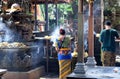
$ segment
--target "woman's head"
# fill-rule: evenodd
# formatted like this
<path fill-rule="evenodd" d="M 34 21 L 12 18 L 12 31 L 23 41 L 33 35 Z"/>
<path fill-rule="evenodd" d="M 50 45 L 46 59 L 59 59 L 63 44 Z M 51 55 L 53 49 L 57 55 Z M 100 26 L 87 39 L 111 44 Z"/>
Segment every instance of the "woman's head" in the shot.
<path fill-rule="evenodd" d="M 60 35 L 65 35 L 65 30 L 64 29 L 60 29 L 59 31 Z"/>

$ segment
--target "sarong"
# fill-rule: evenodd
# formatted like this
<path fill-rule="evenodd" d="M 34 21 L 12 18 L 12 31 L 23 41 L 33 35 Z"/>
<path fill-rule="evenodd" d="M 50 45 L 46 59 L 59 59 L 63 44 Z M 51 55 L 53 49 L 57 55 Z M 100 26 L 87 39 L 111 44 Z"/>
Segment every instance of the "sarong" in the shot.
<path fill-rule="evenodd" d="M 67 75 L 69 75 L 71 72 L 71 59 L 67 59 L 69 60 L 59 60 L 59 79 L 65 79 Z"/>
<path fill-rule="evenodd" d="M 102 52 L 101 56 L 102 54 L 101 58 L 102 64 L 104 66 L 115 66 L 115 57 L 116 59 L 115 53 L 107 51 L 103 51 L 105 52 Z"/>

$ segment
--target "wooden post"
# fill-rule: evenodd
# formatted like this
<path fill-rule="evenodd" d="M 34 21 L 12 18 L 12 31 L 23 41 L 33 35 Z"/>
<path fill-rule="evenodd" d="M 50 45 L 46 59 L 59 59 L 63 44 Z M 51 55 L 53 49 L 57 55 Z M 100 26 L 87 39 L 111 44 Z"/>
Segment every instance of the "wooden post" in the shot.
<path fill-rule="evenodd" d="M 84 51 L 84 45 L 83 34 L 84 30 L 83 25 L 83 0 L 80 0 L 78 1 L 80 5 L 78 7 L 78 50 L 79 48 L 78 53 L 78 62 L 79 62 L 83 63 L 84 61 L 83 55 Z"/>
<path fill-rule="evenodd" d="M 56 11 L 56 26 L 58 26 L 58 8 L 57 3 L 55 3 Z"/>
<path fill-rule="evenodd" d="M 34 31 L 37 31 L 38 30 L 37 19 L 37 7 L 36 0 L 35 0 L 35 4 L 34 13 L 35 18 L 34 25 Z"/>
<path fill-rule="evenodd" d="M 101 30 L 103 30 L 104 17 L 104 2 L 105 1 L 101 0 Z"/>
<path fill-rule="evenodd" d="M 46 0 L 45 3 L 45 20 L 46 22 L 45 27 L 45 31 L 48 31 L 49 29 L 49 24 L 48 11 L 48 0 Z"/>
<path fill-rule="evenodd" d="M 89 26 L 88 30 L 89 28 L 88 33 L 88 40 L 89 48 L 88 53 L 90 57 L 93 57 L 94 55 L 94 33 L 93 35 L 94 29 L 94 23 L 93 10 L 93 2 L 89 3 L 89 21 L 88 26 Z"/>
<path fill-rule="evenodd" d="M 94 0 L 88 0 L 89 6 L 89 20 L 88 27 L 89 25 L 88 32 L 88 45 L 89 49 L 88 47 L 88 53 L 89 57 L 87 59 L 86 65 L 91 66 L 95 66 L 96 64 L 96 62 L 94 56 L 94 23 L 93 10 L 93 4 Z"/>
<path fill-rule="evenodd" d="M 84 35 L 83 31 L 84 33 L 84 29 L 83 22 L 84 24 L 83 19 L 83 0 L 78 0 L 78 60 L 75 68 L 74 71 L 75 74 L 85 74 L 85 70 L 84 66 L 85 64 L 84 63 L 84 59 L 83 55 L 84 51 L 84 40 L 83 39 Z"/>

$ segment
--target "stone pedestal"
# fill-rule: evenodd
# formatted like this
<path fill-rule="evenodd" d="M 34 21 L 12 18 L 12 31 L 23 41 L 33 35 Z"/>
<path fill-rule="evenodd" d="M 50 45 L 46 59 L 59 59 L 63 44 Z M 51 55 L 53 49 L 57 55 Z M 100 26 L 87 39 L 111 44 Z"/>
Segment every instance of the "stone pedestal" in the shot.
<path fill-rule="evenodd" d="M 83 63 L 78 62 L 76 65 L 75 70 L 74 68 L 74 73 L 77 74 L 85 74 L 85 64 Z"/>
<path fill-rule="evenodd" d="M 96 66 L 96 64 L 95 57 L 88 57 L 87 60 L 86 65 L 89 66 Z"/>

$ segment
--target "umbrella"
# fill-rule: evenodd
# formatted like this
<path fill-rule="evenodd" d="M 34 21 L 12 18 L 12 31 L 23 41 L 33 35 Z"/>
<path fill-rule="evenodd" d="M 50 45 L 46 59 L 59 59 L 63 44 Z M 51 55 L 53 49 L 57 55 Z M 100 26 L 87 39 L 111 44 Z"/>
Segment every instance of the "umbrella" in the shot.
<path fill-rule="evenodd" d="M 46 14 L 45 19 L 46 22 L 45 27 L 45 31 L 48 31 L 49 30 L 48 21 L 48 4 L 51 3 L 56 3 L 54 4 L 63 3 L 69 3 L 73 0 L 31 0 L 31 2 L 35 4 L 35 25 L 34 30 L 37 31 L 37 21 L 36 23 L 37 18 L 36 14 L 37 12 L 36 8 L 36 4 L 45 4 L 45 16 Z M 56 21 L 58 21 L 58 19 L 56 16 Z M 58 23 L 55 24 L 58 25 Z M 57 8 L 57 4 L 56 7 Z M 57 11 L 57 9 L 55 10 Z M 57 16 L 57 14 L 55 15 Z M 57 13 L 58 12 L 56 12 L 56 13 Z"/>

